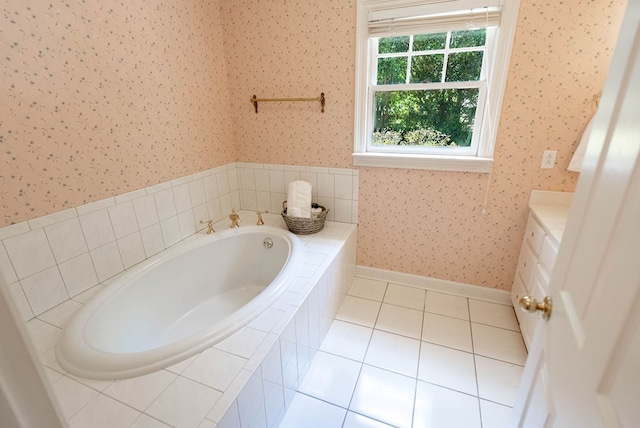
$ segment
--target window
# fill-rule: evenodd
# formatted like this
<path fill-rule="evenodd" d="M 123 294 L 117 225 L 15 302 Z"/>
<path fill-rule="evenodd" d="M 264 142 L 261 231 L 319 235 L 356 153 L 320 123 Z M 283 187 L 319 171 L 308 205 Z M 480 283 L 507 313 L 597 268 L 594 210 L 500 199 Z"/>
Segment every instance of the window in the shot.
<path fill-rule="evenodd" d="M 489 3 L 485 0 L 453 0 L 428 3 L 406 0 L 360 0 L 358 4 L 358 26 L 355 142 L 354 165 L 360 165 L 482 172 L 490 171 L 495 137 L 514 25 L 508 26 L 505 21 L 515 24 L 515 12 L 509 14 L 498 0 Z M 518 7 L 511 2 L 509 11 Z"/>

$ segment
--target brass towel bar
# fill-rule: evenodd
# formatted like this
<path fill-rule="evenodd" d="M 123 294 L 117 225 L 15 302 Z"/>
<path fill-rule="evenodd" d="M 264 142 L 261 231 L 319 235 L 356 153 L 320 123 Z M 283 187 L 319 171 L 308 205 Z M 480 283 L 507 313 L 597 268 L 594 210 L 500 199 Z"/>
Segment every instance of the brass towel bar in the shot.
<path fill-rule="evenodd" d="M 320 94 L 320 97 L 310 98 L 257 98 L 255 94 L 250 100 L 254 105 L 255 113 L 258 113 L 258 102 L 297 102 L 301 101 L 306 102 L 312 101 L 313 102 L 321 102 L 321 112 L 324 113 L 325 107 L 325 97 L 324 92 Z"/>

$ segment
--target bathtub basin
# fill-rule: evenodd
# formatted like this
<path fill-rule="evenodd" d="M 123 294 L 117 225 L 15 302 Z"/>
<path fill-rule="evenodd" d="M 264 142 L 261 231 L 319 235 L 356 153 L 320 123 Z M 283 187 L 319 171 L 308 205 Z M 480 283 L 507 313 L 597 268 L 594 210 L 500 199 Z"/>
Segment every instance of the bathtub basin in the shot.
<path fill-rule="evenodd" d="M 115 379 L 137 376 L 169 366 L 202 351 L 227 337 L 251 321 L 277 300 L 295 278 L 303 259 L 304 249 L 302 243 L 291 233 L 282 229 L 265 226 L 249 226 L 208 235 L 198 235 L 193 239 L 170 248 L 127 271 L 98 293 L 76 313 L 61 333 L 56 346 L 56 357 L 63 368 L 78 376 L 95 379 Z"/>

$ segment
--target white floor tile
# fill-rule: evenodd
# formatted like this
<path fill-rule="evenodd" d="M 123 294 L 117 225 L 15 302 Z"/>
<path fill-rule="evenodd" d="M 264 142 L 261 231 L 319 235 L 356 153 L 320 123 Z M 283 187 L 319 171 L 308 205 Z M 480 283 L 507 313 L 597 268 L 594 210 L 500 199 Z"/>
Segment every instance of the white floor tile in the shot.
<path fill-rule="evenodd" d="M 428 342 L 457 349 L 469 352 L 473 352 L 470 325 L 469 321 L 459 319 L 430 313 L 425 313 L 424 318 L 422 336 L 422 340 Z"/>
<path fill-rule="evenodd" d="M 209 411 L 222 394 L 216 390 L 182 377 L 178 377 L 148 408 L 145 413 L 166 423 L 173 426 L 188 427 L 196 427 L 205 417 Z"/>
<path fill-rule="evenodd" d="M 472 428 L 480 428 L 481 425 L 478 398 L 458 392 L 427 383 L 418 381 L 416 395 L 416 399 L 414 421 L 414 427 L 445 427 L 455 428 L 459 427 Z"/>
<path fill-rule="evenodd" d="M 416 379 L 404 376 L 364 364 L 351 403 L 350 410 L 394 426 L 404 428 L 411 427 L 414 402 Z"/>
<path fill-rule="evenodd" d="M 523 367 L 521 366 L 476 355 L 475 357 L 477 374 L 479 397 L 502 404 L 509 406 L 513 406 L 514 399 L 522 376 Z"/>
<path fill-rule="evenodd" d="M 105 394 L 138 410 L 143 411 L 174 381 L 177 376 L 173 373 L 164 370 L 160 370 L 149 374 L 133 378 L 117 380 L 104 391 Z"/>
<path fill-rule="evenodd" d="M 323 351 L 338 355 L 358 361 L 363 361 L 373 330 L 370 328 L 338 320 L 334 320 L 320 348 Z"/>
<path fill-rule="evenodd" d="M 426 290 L 395 284 L 389 284 L 383 302 L 401 306 L 422 311 L 424 306 Z"/>
<path fill-rule="evenodd" d="M 346 409 L 341 408 L 305 395 L 297 392 L 279 428 L 299 428 L 303 427 L 312 428 L 341 428 L 346 414 Z"/>
<path fill-rule="evenodd" d="M 346 408 L 348 408 L 360 371 L 362 364 L 345 358 L 319 351 L 316 355 L 305 377 L 300 386 L 299 391 L 306 394 L 330 403 Z"/>
<path fill-rule="evenodd" d="M 470 318 L 472 322 L 494 326 L 519 332 L 519 325 L 513 307 L 499 304 L 470 299 L 469 300 L 469 304 Z"/>
<path fill-rule="evenodd" d="M 367 364 L 415 378 L 417 373 L 420 348 L 420 343 L 418 340 L 378 330 L 374 330 L 364 362 Z"/>
<path fill-rule="evenodd" d="M 96 399 L 91 402 L 70 419 L 69 424 L 70 428 L 87 428 L 85 427 L 98 428 L 127 427 L 135 421 L 141 413 L 115 400 L 104 395 L 99 395 Z"/>
<path fill-rule="evenodd" d="M 380 308 L 380 302 L 370 300 L 346 295 L 336 317 L 336 319 L 368 327 L 374 327 Z"/>
<path fill-rule="evenodd" d="M 394 305 L 383 303 L 376 323 L 374 328 L 420 340 L 421 336 L 423 317 L 423 312 L 416 310 Z"/>
<path fill-rule="evenodd" d="M 426 295 L 425 310 L 427 312 L 463 319 L 467 320 L 469 319 L 469 315 L 467 299 L 463 297 L 455 296 L 437 292 L 427 291 Z"/>
<path fill-rule="evenodd" d="M 507 406 L 502 405 L 484 400 L 480 400 L 481 414 L 483 428 L 510 428 L 510 420 L 512 408 Z"/>
<path fill-rule="evenodd" d="M 473 354 L 424 342 L 422 342 L 422 347 L 420 353 L 420 363 L 418 375 L 418 379 L 469 394 L 477 396 L 476 375 Z"/>
<path fill-rule="evenodd" d="M 349 411 L 347 414 L 344 424 L 342 428 L 392 428 L 391 426 L 375 420 L 353 412 Z"/>
<path fill-rule="evenodd" d="M 527 357 L 527 352 L 521 334 L 517 332 L 475 323 L 471 323 L 474 351 L 475 354 L 497 359 L 515 364 L 524 365 Z"/>
<path fill-rule="evenodd" d="M 387 283 L 382 281 L 359 277 L 355 277 L 348 292 L 349 295 L 373 300 L 382 301 L 387 287 Z"/>

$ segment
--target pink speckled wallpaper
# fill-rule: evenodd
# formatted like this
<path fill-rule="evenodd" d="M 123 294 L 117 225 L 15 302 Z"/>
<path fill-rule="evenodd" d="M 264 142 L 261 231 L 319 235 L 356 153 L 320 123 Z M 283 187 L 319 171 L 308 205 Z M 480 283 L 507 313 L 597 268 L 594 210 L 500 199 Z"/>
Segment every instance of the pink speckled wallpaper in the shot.
<path fill-rule="evenodd" d="M 0 15 L 2 64 L 0 72 L 4 95 L 0 104 L 0 226 L 22 221 L 193 173 L 236 160 L 229 109 L 225 62 L 217 1 L 189 0 L 162 3 L 132 0 L 122 2 L 7 0 Z"/>
<path fill-rule="evenodd" d="M 2 79 L 5 96 L 0 104 L 0 202 L 3 226 L 234 161 L 334 167 L 352 167 L 356 0 L 226 0 L 152 4 L 138 0 L 116 3 L 7 0 L 1 18 Z M 521 9 L 499 130 L 493 175 L 375 168 L 360 169 L 358 264 L 509 290 L 526 221 L 528 196 L 532 189 L 573 191 L 578 175 L 564 170 L 592 111 L 592 97 L 601 91 L 624 10 L 625 0 L 575 0 L 551 3 L 540 0 L 521 0 Z M 317 103 L 264 103 L 255 115 L 249 97 L 314 97 L 325 91 L 328 107 L 323 115 Z M 558 163 L 554 170 L 540 170 L 539 163 L 544 149 L 558 150 Z M 481 213 L 487 185 L 489 190 L 486 214 Z"/>
<path fill-rule="evenodd" d="M 232 113 L 236 126 L 234 127 L 240 161 L 330 167 L 350 167 L 353 144 L 353 127 L 355 52 L 354 26 L 355 22 L 355 1 L 303 1 L 281 0 L 270 1 L 244 0 L 221 0 L 222 24 L 228 63 Z M 262 103 L 257 114 L 249 100 L 254 94 L 259 98 L 303 97 L 318 97 L 323 91 L 327 99 L 325 114 L 320 112 L 320 104 L 315 102 L 295 103 Z"/>
<path fill-rule="evenodd" d="M 623 0 L 575 0 L 555 3 L 538 0 L 521 0 L 520 13 L 498 136 L 493 175 L 375 168 L 360 168 L 358 264 L 507 290 L 511 287 L 528 212 L 527 202 L 531 189 L 574 191 L 578 174 L 565 171 L 583 129 L 593 111 L 592 100 L 603 86 L 625 5 Z M 245 0 L 221 0 L 225 45 L 230 73 L 229 78 L 237 143 L 241 161 L 350 167 L 353 142 L 355 0 L 302 2 L 290 0 L 264 2 Z M 311 97 L 322 90 L 327 93 L 327 111 L 323 116 L 314 105 L 273 104 L 261 106 L 258 116 L 247 99 L 254 93 L 260 97 Z M 558 150 L 557 166 L 550 171 L 539 168 L 544 149 Z M 482 210 L 488 185 L 489 189 L 486 214 Z"/>

